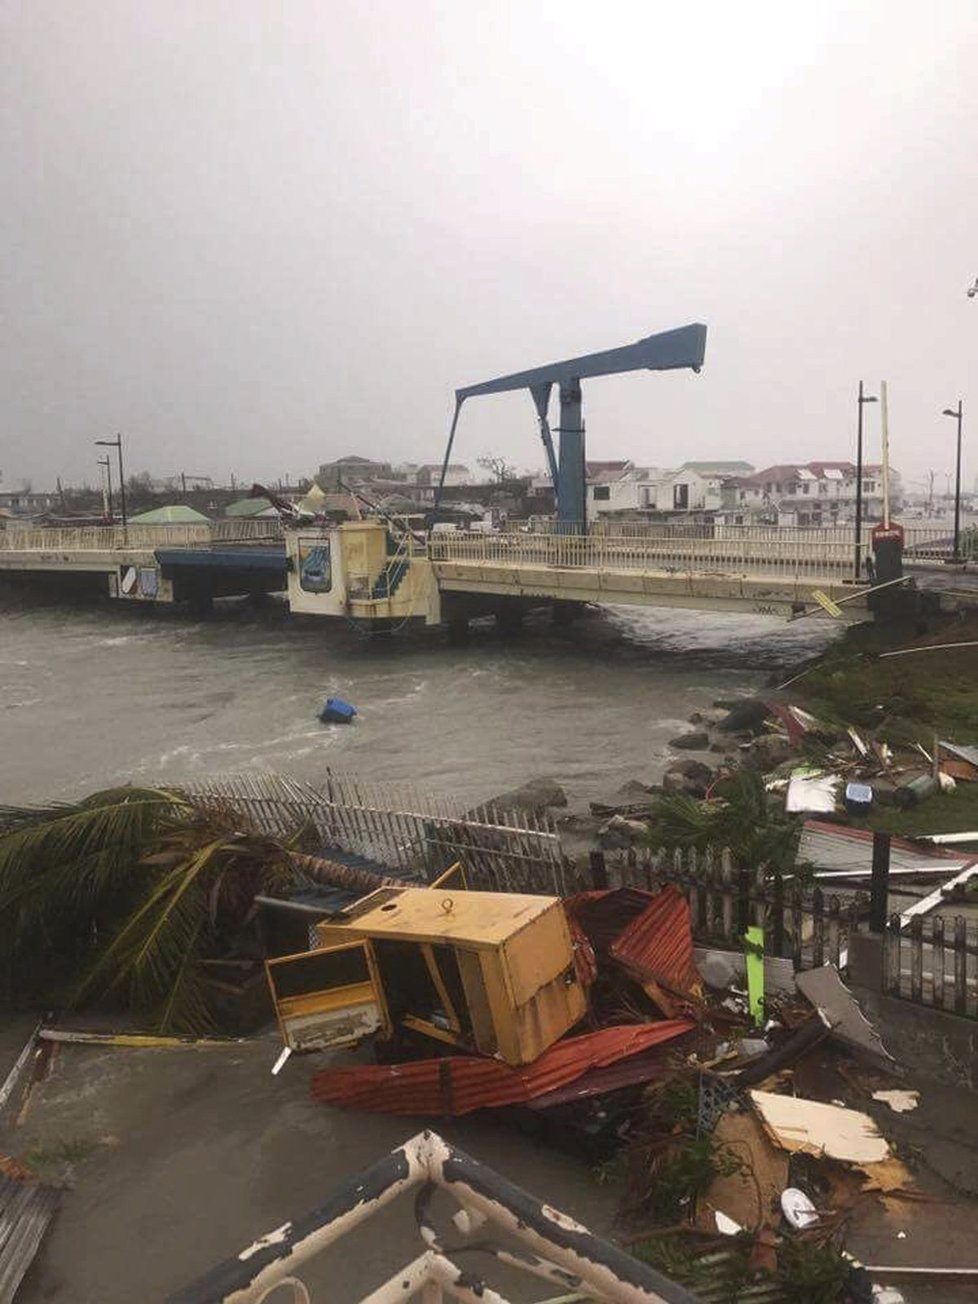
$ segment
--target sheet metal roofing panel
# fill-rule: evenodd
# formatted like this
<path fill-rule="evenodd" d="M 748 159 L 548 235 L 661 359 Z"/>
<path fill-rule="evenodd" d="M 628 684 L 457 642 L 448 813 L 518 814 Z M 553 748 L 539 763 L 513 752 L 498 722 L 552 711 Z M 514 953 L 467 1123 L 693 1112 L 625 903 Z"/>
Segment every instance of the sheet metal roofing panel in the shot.
<path fill-rule="evenodd" d="M 60 1199 L 60 1190 L 33 1181 L 21 1182 L 0 1175 L 0 1300 L 5 1304 L 13 1299 L 22 1280 L 34 1258 Z"/>
<path fill-rule="evenodd" d="M 617 1026 L 560 1041 L 531 1064 L 514 1068 L 496 1059 L 473 1056 L 455 1056 L 389 1065 L 348 1066 L 323 1070 L 313 1076 L 310 1089 L 314 1100 L 368 1111 L 404 1115 L 463 1115 L 478 1109 L 523 1104 L 569 1085 L 591 1070 L 615 1064 L 692 1030 L 695 1025 L 687 1020 L 664 1020 L 652 1023 Z"/>
<path fill-rule="evenodd" d="M 681 891 L 671 883 L 651 898 L 647 906 L 621 933 L 610 947 L 610 955 L 640 980 L 650 978 L 676 993 L 685 995 L 700 990 L 700 976 L 695 964 L 689 907 Z"/>
<path fill-rule="evenodd" d="M 648 1050 L 615 1062 L 607 1066 L 590 1069 L 570 1084 L 534 1098 L 528 1102 L 528 1109 L 538 1111 L 638 1084 L 642 1084 L 665 1079 L 674 1073 L 673 1055 L 680 1047 L 670 1044 L 655 1046 Z M 684 1042 L 683 1055 L 690 1044 Z"/>
<path fill-rule="evenodd" d="M 612 944 L 626 926 L 647 907 L 654 894 L 645 890 L 633 888 L 622 888 L 582 893 L 566 899 L 564 905 L 569 917 L 577 921 L 590 941 L 599 959 L 606 957 Z"/>
<path fill-rule="evenodd" d="M 798 850 L 798 860 L 828 871 L 847 871 L 852 874 L 871 873 L 873 831 L 832 824 L 826 821 L 808 820 L 804 824 Z M 891 842 L 890 873 L 945 873 L 949 878 L 974 862 L 976 857 L 923 846 L 902 838 L 893 838 Z"/>

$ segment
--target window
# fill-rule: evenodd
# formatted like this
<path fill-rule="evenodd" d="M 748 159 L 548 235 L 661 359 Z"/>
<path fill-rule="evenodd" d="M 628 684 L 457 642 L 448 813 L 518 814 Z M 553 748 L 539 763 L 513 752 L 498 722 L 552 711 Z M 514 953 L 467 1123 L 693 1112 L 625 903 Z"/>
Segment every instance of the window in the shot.
<path fill-rule="evenodd" d="M 689 505 L 689 485 L 686 483 L 675 483 L 673 489 L 674 509 L 688 509 Z"/>
<path fill-rule="evenodd" d="M 592 499 L 595 501 L 609 501 L 611 496 L 609 485 L 597 485 L 592 487 Z"/>
<path fill-rule="evenodd" d="M 828 485 L 824 482 L 819 482 L 818 489 L 819 495 L 826 496 L 828 492 Z"/>
<path fill-rule="evenodd" d="M 803 482 L 801 486 L 801 490 L 804 495 L 808 495 L 810 492 L 810 486 L 808 482 Z"/>
<path fill-rule="evenodd" d="M 871 494 L 875 492 L 875 481 L 871 480 L 866 480 L 864 483 L 864 492 Z"/>

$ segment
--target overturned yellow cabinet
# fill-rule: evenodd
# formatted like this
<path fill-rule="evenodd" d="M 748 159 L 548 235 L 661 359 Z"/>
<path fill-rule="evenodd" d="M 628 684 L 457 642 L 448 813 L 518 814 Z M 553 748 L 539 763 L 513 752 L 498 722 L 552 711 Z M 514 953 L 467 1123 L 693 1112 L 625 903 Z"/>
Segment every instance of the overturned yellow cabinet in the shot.
<path fill-rule="evenodd" d="M 342 917 L 316 926 L 321 948 L 268 962 L 269 979 L 284 1040 L 293 1050 L 349 1045 L 374 1032 L 387 1036 L 400 1027 L 467 1049 L 497 1056 L 514 1066 L 531 1062 L 582 1018 L 587 1002 L 576 973 L 571 935 L 561 901 L 554 897 L 410 887 L 383 888 L 360 900 Z"/>

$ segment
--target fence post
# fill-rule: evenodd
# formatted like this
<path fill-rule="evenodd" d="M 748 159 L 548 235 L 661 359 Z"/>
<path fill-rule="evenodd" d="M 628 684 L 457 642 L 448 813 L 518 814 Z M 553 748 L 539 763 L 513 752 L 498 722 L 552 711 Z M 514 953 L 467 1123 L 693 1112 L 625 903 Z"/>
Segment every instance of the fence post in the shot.
<path fill-rule="evenodd" d="M 936 915 L 932 921 L 932 963 L 933 985 L 933 1004 L 941 1009 L 945 1007 L 945 923 L 943 915 Z"/>
<path fill-rule="evenodd" d="M 802 951 L 803 943 L 802 932 L 803 926 L 802 889 L 795 883 L 792 890 L 792 955 L 793 965 L 796 972 L 802 970 Z"/>
<path fill-rule="evenodd" d="M 841 938 L 841 908 L 839 898 L 834 895 L 829 898 L 828 913 L 828 961 L 840 969 Z"/>
<path fill-rule="evenodd" d="M 817 968 L 824 964 L 824 902 L 822 890 L 816 886 L 813 891 L 812 904 L 813 944 L 813 966 Z"/>
<path fill-rule="evenodd" d="M 886 833 L 874 832 L 873 836 L 871 882 L 870 919 L 869 926 L 872 933 L 882 933 L 886 926 L 890 863 L 890 835 Z"/>
<path fill-rule="evenodd" d="M 911 999 L 921 1003 L 923 987 L 923 920 L 921 916 L 917 915 L 910 920 L 911 964 L 911 974 L 910 993 Z"/>
<path fill-rule="evenodd" d="M 780 866 L 776 866 L 774 871 L 773 892 L 773 908 L 774 912 L 773 925 L 772 948 L 773 954 L 779 957 L 783 956 L 784 950 L 784 889 L 782 872 Z"/>
<path fill-rule="evenodd" d="M 605 890 L 609 887 L 608 879 L 607 864 L 604 852 L 600 850 L 592 850 L 589 857 L 592 889 L 597 890 Z"/>
<path fill-rule="evenodd" d="M 967 926 L 966 919 L 960 915 L 955 917 L 954 938 L 954 975 L 955 997 L 954 1002 L 955 1012 L 962 1015 L 967 1014 Z"/>
<path fill-rule="evenodd" d="M 885 933 L 884 962 L 884 991 L 897 996 L 902 995 L 902 952 L 903 940 L 899 915 L 894 913 L 889 919 Z"/>

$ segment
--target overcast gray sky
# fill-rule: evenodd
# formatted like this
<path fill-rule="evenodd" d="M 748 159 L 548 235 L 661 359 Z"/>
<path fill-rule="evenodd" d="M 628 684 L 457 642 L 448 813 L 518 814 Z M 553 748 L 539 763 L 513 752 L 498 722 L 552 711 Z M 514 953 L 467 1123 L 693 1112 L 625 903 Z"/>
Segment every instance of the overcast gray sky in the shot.
<path fill-rule="evenodd" d="M 441 456 L 454 387 L 700 319 L 710 326 L 704 372 L 637 375 L 587 382 L 584 399 L 591 454 L 670 466 L 688 458 L 746 458 L 755 462 L 852 456 L 856 383 L 889 379 L 893 460 L 911 478 L 953 468 L 953 424 L 939 412 L 962 396 L 978 448 L 978 405 L 969 409 L 978 352 L 978 302 L 964 295 L 978 270 L 978 7 L 973 0 L 821 0 L 766 3 L 558 0 L 0 0 L 0 244 L 3 338 L 0 360 L 0 465 L 5 481 L 95 478 L 93 438 L 123 431 L 131 470 L 278 477 L 351 452 L 413 461 Z M 463 462 L 492 449 L 527 467 L 544 465 L 528 396 L 475 399 L 464 409 L 457 452 Z M 870 453 L 879 447 L 876 413 L 870 417 Z"/>

